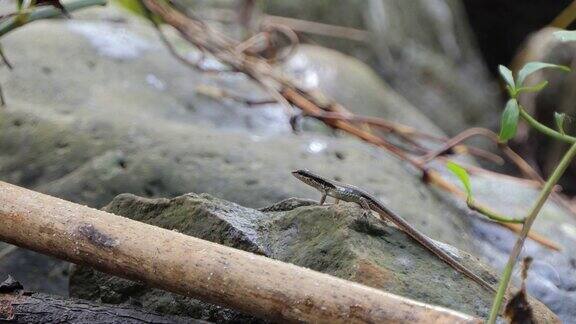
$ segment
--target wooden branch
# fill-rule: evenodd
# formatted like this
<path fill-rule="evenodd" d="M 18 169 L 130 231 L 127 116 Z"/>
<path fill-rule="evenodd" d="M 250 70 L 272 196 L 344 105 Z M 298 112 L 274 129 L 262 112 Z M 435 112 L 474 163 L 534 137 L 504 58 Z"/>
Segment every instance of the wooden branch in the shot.
<path fill-rule="evenodd" d="M 129 279 L 141 281 L 152 286 L 234 309 L 263 318 L 285 322 L 375 323 L 381 322 L 442 323 L 480 323 L 475 317 L 440 307 L 425 304 L 314 271 L 213 243 L 76 204 L 5 183 L 0 182 L 0 240 L 79 264 L 90 266 L 100 271 Z"/>
<path fill-rule="evenodd" d="M 207 322 L 186 317 L 170 315 L 163 315 L 132 306 L 107 305 L 76 299 L 67 299 L 57 296 L 53 296 L 39 293 L 25 294 L 16 293 L 12 294 L 0 294 L 0 322 L 19 323 L 99 323 L 121 324 L 126 323 L 130 324 L 157 323 L 207 323 Z"/>

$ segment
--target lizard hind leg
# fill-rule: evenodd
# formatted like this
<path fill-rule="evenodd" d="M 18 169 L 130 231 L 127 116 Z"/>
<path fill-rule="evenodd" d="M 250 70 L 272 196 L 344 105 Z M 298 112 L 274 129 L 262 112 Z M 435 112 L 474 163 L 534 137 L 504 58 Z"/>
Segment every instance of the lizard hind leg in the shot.
<path fill-rule="evenodd" d="M 327 197 L 327 193 L 325 191 L 324 193 L 323 191 L 322 196 L 319 202 L 319 205 L 323 205 Z"/>

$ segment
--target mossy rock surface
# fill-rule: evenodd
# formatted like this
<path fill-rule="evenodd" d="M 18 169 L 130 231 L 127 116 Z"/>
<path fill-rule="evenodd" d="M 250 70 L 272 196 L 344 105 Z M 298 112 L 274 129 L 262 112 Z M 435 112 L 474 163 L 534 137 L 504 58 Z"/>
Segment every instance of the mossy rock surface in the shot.
<path fill-rule="evenodd" d="M 318 206 L 305 200 L 291 199 L 261 210 L 250 209 L 206 194 L 189 194 L 171 199 L 151 199 L 126 194 L 116 197 L 104 210 L 161 227 L 316 270 L 424 302 L 447 307 L 478 316 L 486 316 L 490 306 L 492 294 L 449 266 L 397 228 L 383 223 L 371 216 L 366 217 L 362 209 L 354 204 L 345 203 L 328 206 Z M 223 308 L 147 287 L 141 284 L 103 274 L 86 267 L 76 267 L 71 277 L 71 296 L 115 304 L 126 303 L 140 305 L 155 311 L 192 317 L 213 321 L 243 321 L 251 319 L 243 315 Z M 496 280 L 493 272 L 473 257 L 448 245 L 440 245 L 467 267 L 493 284 Z M 530 299 L 538 318 L 551 320 L 556 317 L 535 299 Z"/>

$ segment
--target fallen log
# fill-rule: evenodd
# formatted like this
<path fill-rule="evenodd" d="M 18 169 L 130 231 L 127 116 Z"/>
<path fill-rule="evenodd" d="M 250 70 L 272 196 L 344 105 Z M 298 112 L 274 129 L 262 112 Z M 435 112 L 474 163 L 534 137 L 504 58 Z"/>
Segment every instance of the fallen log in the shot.
<path fill-rule="evenodd" d="M 137 307 L 100 304 L 77 299 L 71 299 L 39 293 L 0 293 L 0 322 L 19 323 L 103 323 L 118 324 L 167 323 L 184 324 L 195 323 L 199 324 L 207 322 L 184 317 L 154 313 Z"/>
<path fill-rule="evenodd" d="M 98 270 L 121 277 L 141 281 L 152 286 L 234 309 L 266 319 L 287 322 L 366 323 L 387 322 L 434 323 L 480 323 L 474 317 L 441 307 L 429 305 L 314 271 L 199 239 L 76 204 L 9 184 L 0 181 L 0 240 L 76 263 L 90 266 Z"/>

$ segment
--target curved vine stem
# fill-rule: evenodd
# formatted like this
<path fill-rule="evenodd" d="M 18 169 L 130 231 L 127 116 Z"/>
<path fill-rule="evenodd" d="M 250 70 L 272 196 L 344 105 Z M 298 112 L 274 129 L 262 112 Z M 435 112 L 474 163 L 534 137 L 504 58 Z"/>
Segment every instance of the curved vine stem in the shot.
<path fill-rule="evenodd" d="M 469 196 L 466 202 L 467 206 L 472 210 L 476 211 L 494 221 L 502 223 L 510 223 L 523 224 L 525 220 L 523 219 L 516 219 L 505 216 L 498 213 L 477 203 Z"/>
<path fill-rule="evenodd" d="M 487 323 L 494 324 L 501 308 L 508 285 L 511 277 L 512 271 L 526 239 L 527 235 L 537 216 L 547 199 L 551 193 L 553 188 L 559 180 L 568 166 L 576 155 L 576 142 L 574 142 L 562 159 L 550 177 L 546 182 L 543 189 L 540 194 L 536 203 L 531 209 L 529 214 L 526 218 L 521 232 L 509 257 L 507 264 L 504 269 L 500 281 L 497 293 L 494 300 L 488 321 Z"/>
<path fill-rule="evenodd" d="M 571 136 L 563 134 L 547 126 L 542 124 L 535 119 L 529 114 L 525 110 L 522 106 L 519 106 L 520 110 L 520 116 L 531 126 L 542 133 L 551 137 L 558 140 L 569 143 L 576 143 L 576 137 Z"/>

